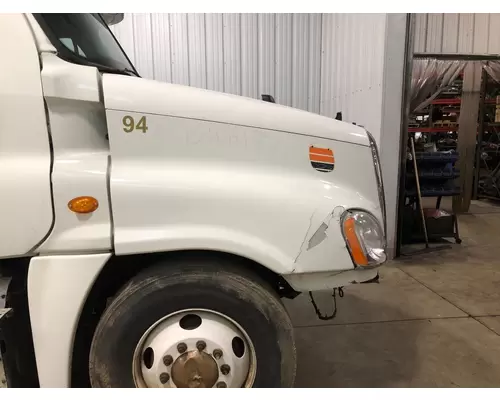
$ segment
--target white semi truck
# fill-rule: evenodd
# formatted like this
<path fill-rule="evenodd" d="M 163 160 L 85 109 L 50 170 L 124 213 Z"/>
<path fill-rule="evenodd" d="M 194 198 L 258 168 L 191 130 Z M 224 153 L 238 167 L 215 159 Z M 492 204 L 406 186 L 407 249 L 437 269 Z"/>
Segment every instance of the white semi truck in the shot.
<path fill-rule="evenodd" d="M 386 259 L 384 193 L 376 142 L 362 127 L 264 101 L 142 79 L 99 14 L 0 14 L 0 311 L 2 357 L 9 387 L 291 387 L 296 374 L 296 352 L 291 321 L 280 299 L 318 290 L 340 288 L 353 283 L 371 282 L 378 277 L 377 269 Z"/>

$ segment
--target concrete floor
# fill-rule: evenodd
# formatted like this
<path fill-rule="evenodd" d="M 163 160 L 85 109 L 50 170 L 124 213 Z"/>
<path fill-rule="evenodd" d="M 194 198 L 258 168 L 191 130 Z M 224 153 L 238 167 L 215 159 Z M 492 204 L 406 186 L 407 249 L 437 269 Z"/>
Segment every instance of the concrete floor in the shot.
<path fill-rule="evenodd" d="M 297 387 L 500 387 L 500 208 L 493 208 L 486 204 L 476 202 L 471 209 L 474 214 L 460 216 L 460 229 L 463 243 L 448 250 L 403 259 L 388 264 L 380 269 L 380 283 L 345 287 L 345 297 L 338 299 L 338 315 L 333 321 L 321 321 L 316 318 L 308 297 L 304 294 L 286 304 L 295 326 L 298 354 Z M 316 294 L 317 303 L 326 311 L 331 309 L 330 292 Z"/>

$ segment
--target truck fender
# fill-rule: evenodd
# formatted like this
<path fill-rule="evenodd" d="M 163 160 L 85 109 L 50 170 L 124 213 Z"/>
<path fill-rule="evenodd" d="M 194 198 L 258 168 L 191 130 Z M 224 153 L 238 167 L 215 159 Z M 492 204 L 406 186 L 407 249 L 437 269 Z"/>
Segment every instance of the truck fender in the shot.
<path fill-rule="evenodd" d="M 112 255 L 104 252 L 103 254 L 76 255 L 42 256 L 31 258 L 28 273 L 28 300 L 36 362 L 39 377 L 40 387 L 61 388 L 70 388 L 70 381 L 71 359 L 75 334 L 81 312 L 90 291 L 101 270 Z"/>

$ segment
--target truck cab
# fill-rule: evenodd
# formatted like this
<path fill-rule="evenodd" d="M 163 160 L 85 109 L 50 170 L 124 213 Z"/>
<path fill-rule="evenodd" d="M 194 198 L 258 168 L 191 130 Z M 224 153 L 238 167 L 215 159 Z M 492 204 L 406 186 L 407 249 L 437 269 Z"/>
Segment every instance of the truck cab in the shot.
<path fill-rule="evenodd" d="M 292 326 L 281 298 L 294 298 L 301 293 L 333 289 L 377 279 L 377 267 L 385 262 L 385 201 L 378 151 L 373 136 L 362 127 L 273 103 L 141 78 L 100 14 L 0 14 L 0 50 L 5 56 L 0 64 L 0 275 L 2 356 L 9 386 L 60 387 L 293 387 L 297 359 Z"/>

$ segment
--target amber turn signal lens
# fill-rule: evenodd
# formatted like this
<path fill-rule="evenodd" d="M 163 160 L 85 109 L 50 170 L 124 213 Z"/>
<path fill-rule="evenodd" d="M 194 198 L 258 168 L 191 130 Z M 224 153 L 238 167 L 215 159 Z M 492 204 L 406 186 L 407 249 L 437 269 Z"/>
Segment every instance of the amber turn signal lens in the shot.
<path fill-rule="evenodd" d="M 344 229 L 345 237 L 348 243 L 351 253 L 353 259 L 355 263 L 359 266 L 365 266 L 369 263 L 366 255 L 358 238 L 355 229 L 355 222 L 354 218 L 350 217 L 345 220 L 344 225 Z"/>
<path fill-rule="evenodd" d="M 98 208 L 98 202 L 95 198 L 88 196 L 81 196 L 70 200 L 68 204 L 68 208 L 72 211 L 76 213 L 85 214 L 93 212 Z"/>

